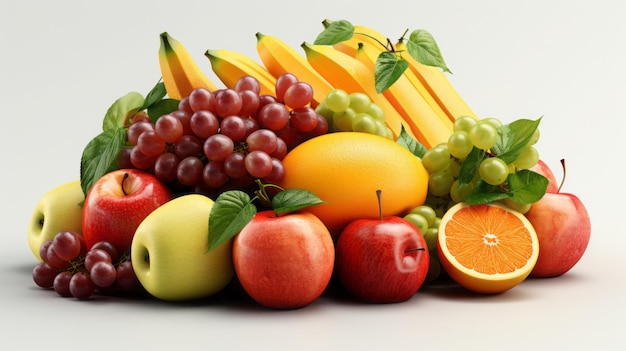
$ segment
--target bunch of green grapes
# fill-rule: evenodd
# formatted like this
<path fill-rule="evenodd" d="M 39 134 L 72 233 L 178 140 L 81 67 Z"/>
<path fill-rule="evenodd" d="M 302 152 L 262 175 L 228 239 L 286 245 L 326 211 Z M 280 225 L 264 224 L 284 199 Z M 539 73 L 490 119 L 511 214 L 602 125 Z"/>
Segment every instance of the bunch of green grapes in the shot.
<path fill-rule="evenodd" d="M 447 142 L 435 146 L 425 152 L 422 159 L 423 165 L 430 174 L 429 183 L 429 196 L 433 203 L 439 201 L 438 207 L 443 199 L 447 199 L 449 205 L 459 202 L 472 193 L 477 182 L 481 179 L 488 184 L 496 186 L 503 184 L 507 179 L 508 175 L 522 169 L 532 168 L 539 161 L 539 153 L 534 146 L 539 138 L 539 130 L 537 129 L 516 160 L 508 164 L 490 151 L 498 141 L 498 128 L 502 127 L 502 122 L 496 118 L 484 118 L 478 120 L 472 117 L 466 116 L 455 119 L 453 131 Z M 464 183 L 459 182 L 459 175 L 463 162 L 474 149 L 484 150 L 486 157 L 480 163 L 471 182 Z M 507 200 L 508 204 L 523 211 L 522 207 L 529 207 L 529 204 L 515 204 Z"/>
<path fill-rule="evenodd" d="M 385 118 L 384 113 L 380 106 L 373 102 L 367 94 L 360 92 L 347 93 L 344 89 L 333 89 L 327 95 L 323 101 L 316 107 L 316 112 L 326 118 L 331 131 L 350 131 L 361 132 L 378 135 L 391 139 L 393 139 L 393 135 L 390 129 L 385 123 Z"/>
<path fill-rule="evenodd" d="M 441 218 L 436 212 L 434 208 L 428 205 L 420 205 L 411 210 L 404 218 L 416 227 L 424 237 L 428 248 L 430 261 L 429 268 L 425 281 L 432 281 L 438 278 L 441 274 L 442 270 L 437 251 L 437 245 L 439 226 Z"/>

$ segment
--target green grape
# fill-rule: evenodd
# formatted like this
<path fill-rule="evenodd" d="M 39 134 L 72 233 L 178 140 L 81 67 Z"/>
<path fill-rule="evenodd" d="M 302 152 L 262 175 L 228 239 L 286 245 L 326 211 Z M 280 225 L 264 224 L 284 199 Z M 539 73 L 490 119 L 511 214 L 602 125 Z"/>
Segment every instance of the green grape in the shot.
<path fill-rule="evenodd" d="M 439 146 L 436 146 L 426 151 L 422 158 L 422 162 L 427 171 L 431 173 L 437 172 L 442 170 L 447 167 L 450 161 L 450 154 L 447 148 Z"/>
<path fill-rule="evenodd" d="M 469 133 L 470 139 L 473 145 L 480 149 L 486 150 L 493 147 L 497 141 L 498 134 L 496 129 L 491 124 L 487 123 L 477 122 L 471 129 Z"/>
<path fill-rule="evenodd" d="M 431 228 L 436 228 L 438 229 L 440 225 L 441 221 L 441 217 L 437 216 L 434 220 L 431 226 Z"/>
<path fill-rule="evenodd" d="M 451 185 L 450 192 L 450 196 L 453 201 L 457 203 L 463 201 L 464 198 L 472 193 L 474 188 L 474 184 L 468 183 L 461 184 L 458 179 Z"/>
<path fill-rule="evenodd" d="M 524 214 L 529 211 L 530 207 L 531 208 L 532 204 L 517 202 L 510 199 L 511 198 L 507 198 L 502 201 L 506 206 L 523 214 Z"/>
<path fill-rule="evenodd" d="M 508 165 L 508 168 L 509 174 L 516 173 L 517 171 L 517 169 L 513 163 L 512 163 Z"/>
<path fill-rule="evenodd" d="M 455 159 L 451 158 L 449 159 L 448 166 L 442 171 L 444 171 L 452 176 L 456 178 L 459 176 L 460 172 L 461 164 L 456 161 Z"/>
<path fill-rule="evenodd" d="M 325 97 L 324 101 L 328 109 L 334 112 L 341 112 L 347 109 L 350 105 L 350 97 L 348 93 L 344 90 L 340 89 L 333 89 Z"/>
<path fill-rule="evenodd" d="M 432 227 L 437 216 L 436 215 L 435 211 L 432 207 L 425 205 L 420 205 L 411 210 L 410 213 L 420 214 L 422 216 L 427 219 L 428 224 L 429 228 Z"/>
<path fill-rule="evenodd" d="M 435 280 L 441 275 L 442 269 L 441 265 L 438 258 L 434 255 L 432 253 L 429 257 L 430 261 L 428 271 L 425 280 L 426 281 L 430 282 Z"/>
<path fill-rule="evenodd" d="M 376 127 L 377 129 L 375 134 L 379 135 L 380 136 L 387 137 L 388 133 L 388 128 L 384 122 L 380 120 L 376 119 L 375 120 Z"/>
<path fill-rule="evenodd" d="M 473 149 L 473 145 L 470 139 L 469 133 L 463 130 L 459 130 L 452 133 L 449 138 L 447 144 L 449 151 L 452 156 L 457 158 L 461 160 L 465 159 Z"/>
<path fill-rule="evenodd" d="M 349 93 L 350 102 L 349 106 L 357 112 L 362 112 L 366 113 L 370 108 L 371 100 L 367 94 L 360 92 Z"/>
<path fill-rule="evenodd" d="M 477 123 L 475 118 L 474 118 L 470 116 L 461 116 L 454 121 L 453 127 L 453 131 L 464 131 L 469 132 L 473 126 Z"/>
<path fill-rule="evenodd" d="M 436 228 L 429 228 L 424 232 L 422 232 L 427 245 L 429 251 L 433 250 L 437 248 L 438 233 L 438 229 Z"/>
<path fill-rule="evenodd" d="M 534 166 L 538 162 L 539 158 L 539 154 L 536 148 L 532 146 L 528 146 L 521 150 L 520 154 L 517 158 L 513 163 L 517 168 L 522 169 L 528 169 Z"/>
<path fill-rule="evenodd" d="M 372 102 L 367 113 L 375 119 L 384 122 L 385 118 L 384 117 L 384 112 L 381 107 L 377 104 Z"/>
<path fill-rule="evenodd" d="M 479 172 L 480 176 L 483 180 L 489 184 L 494 185 L 499 185 L 503 183 L 507 178 L 509 173 L 508 165 L 501 159 L 496 157 L 490 157 L 485 159 L 480 163 L 479 168 Z"/>
<path fill-rule="evenodd" d="M 315 109 L 316 113 L 317 113 L 325 118 L 331 130 L 334 126 L 333 125 L 333 116 L 334 112 L 329 109 L 328 108 L 325 103 L 324 99 Z"/>
<path fill-rule="evenodd" d="M 432 174 L 429 178 L 429 183 L 428 181 L 429 189 L 430 193 L 435 196 L 444 196 L 449 194 L 451 186 L 455 180 L 453 176 L 445 172 L 436 172 Z"/>
<path fill-rule="evenodd" d="M 484 118 L 480 120 L 480 123 L 486 123 L 491 125 L 496 129 L 502 126 L 502 122 L 499 119 L 491 117 L 489 118 Z"/>
<path fill-rule="evenodd" d="M 376 134 L 377 130 L 378 130 L 377 126 L 373 117 L 366 113 L 357 113 L 352 120 L 352 125 L 351 127 L 353 131 L 358 132 L 362 132 L 372 134 Z"/>
<path fill-rule="evenodd" d="M 333 113 L 334 112 L 330 110 L 326 104 L 326 100 L 324 100 L 315 108 L 315 112 L 325 117 L 332 117 Z"/>
<path fill-rule="evenodd" d="M 387 133 L 386 137 L 391 140 L 395 140 L 394 137 L 393 133 L 389 127 L 386 128 Z"/>
<path fill-rule="evenodd" d="M 335 112 L 333 115 L 333 125 L 337 130 L 342 131 L 352 131 L 352 122 L 355 116 L 356 116 L 356 112 L 351 108 L 347 108 L 346 110 L 339 112 Z"/>
<path fill-rule="evenodd" d="M 414 213 L 410 213 L 406 215 L 403 218 L 412 224 L 419 230 L 422 235 L 427 231 L 429 227 L 428 225 L 428 221 L 425 217 L 420 214 Z"/>

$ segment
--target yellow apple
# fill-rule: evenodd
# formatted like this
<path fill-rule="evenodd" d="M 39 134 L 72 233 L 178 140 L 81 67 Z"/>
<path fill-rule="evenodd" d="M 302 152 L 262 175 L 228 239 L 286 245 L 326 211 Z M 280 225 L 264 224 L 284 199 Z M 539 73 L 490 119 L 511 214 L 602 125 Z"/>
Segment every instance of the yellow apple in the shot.
<path fill-rule="evenodd" d="M 82 203 L 85 199 L 84 194 L 80 185 L 80 180 L 75 180 L 60 185 L 50 190 L 42 196 L 36 205 L 34 211 L 28 224 L 27 236 L 29 246 L 36 258 L 41 261 L 39 252 L 41 245 L 47 241 L 52 240 L 57 233 L 61 231 L 72 231 L 82 235 Z"/>
<path fill-rule="evenodd" d="M 209 233 L 208 229 L 209 217 L 214 202 L 208 197 L 198 194 L 187 194 L 171 200 L 155 210 L 144 219 L 136 230 L 131 246 L 131 261 L 138 279 L 147 292 L 159 299 L 169 301 L 182 301 L 208 297 L 220 291 L 228 285 L 234 275 L 232 256 L 232 239 L 207 252 Z"/>

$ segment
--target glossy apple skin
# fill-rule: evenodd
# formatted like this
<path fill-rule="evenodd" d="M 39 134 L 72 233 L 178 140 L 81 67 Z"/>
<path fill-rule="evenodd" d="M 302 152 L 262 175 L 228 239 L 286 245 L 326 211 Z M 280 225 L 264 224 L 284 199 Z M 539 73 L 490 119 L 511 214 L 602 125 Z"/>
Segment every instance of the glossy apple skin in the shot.
<path fill-rule="evenodd" d="M 396 216 L 392 216 L 381 219 L 361 219 L 351 222 L 342 232 L 337 242 L 336 249 L 336 261 L 335 265 L 337 276 L 349 294 L 364 302 L 377 303 L 396 303 L 408 300 L 420 289 L 427 275 L 430 260 L 426 242 L 423 236 L 412 224 L 403 218 Z"/>
<path fill-rule="evenodd" d="M 589 243 L 591 231 L 591 225 L 589 215 L 582 201 L 573 194 L 565 193 L 546 193 L 542 199 L 532 205 L 529 211 L 525 214 L 535 229 L 539 240 L 539 255 L 535 266 L 530 275 L 534 277 L 552 277 L 559 276 L 569 271 L 582 257 Z"/>
<path fill-rule="evenodd" d="M 84 203 L 82 220 L 83 236 L 88 249 L 99 241 L 107 241 L 114 245 L 119 252 L 127 252 L 130 248 L 133 236 L 140 223 L 154 210 L 171 199 L 170 190 L 154 176 L 146 172 L 134 169 L 121 169 L 106 174 L 96 181 L 88 193 Z"/>
<path fill-rule="evenodd" d="M 208 197 L 198 194 L 187 194 L 178 197 L 161 206 L 148 215 L 140 224 L 133 238 L 131 249 L 131 260 L 138 279 L 147 292 L 157 298 L 167 301 L 186 301 L 209 297 L 224 289 L 231 280 L 234 274 L 232 259 L 232 240 L 227 241 L 209 251 L 209 238 L 208 221 L 214 202 Z"/>
<path fill-rule="evenodd" d="M 287 214 L 277 217 L 273 211 L 263 211 L 256 214 L 235 238 L 233 244 L 233 261 L 237 278 L 248 295 L 260 305 L 275 309 L 293 309 L 308 305 L 320 297 L 329 283 L 333 272 L 335 253 L 332 237 L 325 225 L 313 214 L 304 212 Z"/>
<path fill-rule="evenodd" d="M 543 160 L 539 160 L 536 165 L 530 168 L 530 170 L 540 174 L 546 177 L 549 181 L 548 188 L 547 186 L 546 192 L 551 193 L 556 193 L 559 187 L 558 182 L 552 170 Z"/>
<path fill-rule="evenodd" d="M 41 262 L 40 251 L 40 247 L 47 241 L 53 240 L 57 233 L 61 231 L 70 231 L 82 234 L 82 208 L 81 204 L 85 199 L 79 180 L 75 180 L 60 185 L 50 190 L 43 195 L 37 203 L 35 207 L 28 225 L 27 234 L 28 243 L 31 250 L 37 259 Z"/>

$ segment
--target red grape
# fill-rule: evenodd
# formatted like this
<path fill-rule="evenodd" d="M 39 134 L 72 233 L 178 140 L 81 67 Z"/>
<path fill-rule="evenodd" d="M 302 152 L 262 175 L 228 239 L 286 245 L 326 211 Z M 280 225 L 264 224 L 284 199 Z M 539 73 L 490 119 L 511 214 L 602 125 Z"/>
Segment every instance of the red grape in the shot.
<path fill-rule="evenodd" d="M 205 111 L 214 111 L 215 99 L 214 95 L 208 89 L 204 88 L 195 88 L 190 94 L 188 100 L 191 111 L 196 112 L 204 110 Z"/>
<path fill-rule="evenodd" d="M 245 156 L 244 161 L 245 168 L 250 175 L 256 178 L 261 178 L 265 177 L 271 173 L 272 167 L 272 159 L 267 153 L 263 151 L 256 150 L 252 151 Z"/>
<path fill-rule="evenodd" d="M 166 114 L 158 118 L 155 124 L 155 131 L 158 137 L 164 141 L 169 143 L 173 143 L 177 141 L 182 137 L 183 133 L 183 126 L 181 120 L 177 118 L 170 114 Z"/>
<path fill-rule="evenodd" d="M 220 134 L 216 134 L 206 139 L 203 146 L 204 155 L 211 161 L 222 161 L 226 159 L 233 151 L 234 147 L 234 142 L 228 137 L 224 135 Z"/>
<path fill-rule="evenodd" d="M 298 82 L 298 78 L 294 74 L 290 73 L 284 73 L 277 77 L 275 85 L 275 94 L 277 101 L 284 102 L 285 93 L 289 87 Z"/>
<path fill-rule="evenodd" d="M 310 103 L 313 97 L 313 91 L 312 87 L 308 83 L 299 81 L 289 86 L 285 92 L 283 100 L 286 105 L 294 109 L 306 106 Z"/>
<path fill-rule="evenodd" d="M 34 280 L 35 284 L 42 288 L 52 288 L 54 283 L 55 278 L 57 274 L 57 270 L 46 262 L 41 262 L 35 266 L 32 272 L 33 282 Z"/>

